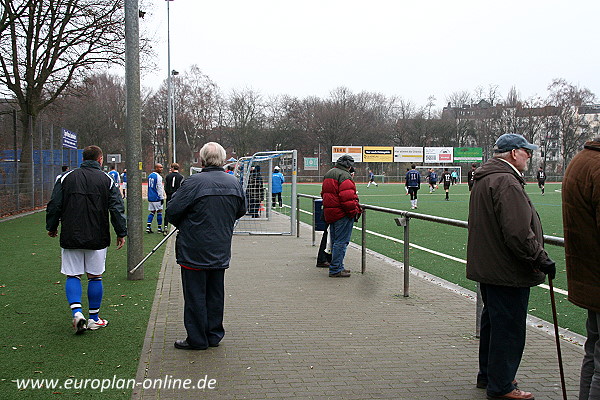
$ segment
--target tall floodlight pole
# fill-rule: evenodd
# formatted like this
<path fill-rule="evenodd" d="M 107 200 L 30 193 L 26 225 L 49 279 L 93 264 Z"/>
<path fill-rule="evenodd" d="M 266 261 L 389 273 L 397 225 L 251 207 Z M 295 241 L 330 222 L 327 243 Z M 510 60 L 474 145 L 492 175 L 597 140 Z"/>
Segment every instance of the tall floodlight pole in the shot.
<path fill-rule="evenodd" d="M 177 162 L 176 155 L 176 123 L 175 102 L 175 97 L 174 90 L 172 90 L 172 100 L 170 104 L 171 104 L 172 116 L 172 131 L 173 153 L 173 162 L 175 163 Z M 179 74 L 179 72 L 175 70 L 171 70 L 171 76 L 175 76 Z"/>
<path fill-rule="evenodd" d="M 169 5 L 171 0 L 167 0 L 167 31 L 168 61 L 168 78 L 167 83 L 168 89 L 167 100 L 168 116 L 166 138 L 168 145 L 167 165 L 171 163 L 171 162 L 175 162 L 174 151 L 175 144 L 174 139 L 174 133 L 173 135 L 173 139 L 171 142 L 172 126 L 172 92 L 171 81 L 170 40 L 170 16 Z"/>
<path fill-rule="evenodd" d="M 127 154 L 126 163 L 128 184 L 127 219 L 128 230 L 127 245 L 127 271 L 133 269 L 143 257 L 142 194 L 141 123 L 140 94 L 139 35 L 139 9 L 138 0 L 125 0 L 125 36 L 126 68 L 125 72 L 126 84 L 126 146 Z M 132 273 L 127 273 L 127 280 L 139 280 L 144 278 L 143 267 Z"/>

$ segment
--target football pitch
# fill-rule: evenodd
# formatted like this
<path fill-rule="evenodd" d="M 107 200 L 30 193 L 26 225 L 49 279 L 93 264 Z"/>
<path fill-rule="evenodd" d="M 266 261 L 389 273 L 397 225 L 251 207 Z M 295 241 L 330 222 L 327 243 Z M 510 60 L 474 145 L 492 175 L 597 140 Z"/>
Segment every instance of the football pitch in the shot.
<path fill-rule="evenodd" d="M 410 200 L 403 184 L 381 184 L 367 188 L 367 184 L 359 183 L 357 187 L 360 203 L 466 221 L 468 217 L 469 190 L 466 184 L 455 185 L 450 188 L 449 201 L 445 201 L 444 189 L 440 187 L 430 195 L 428 185 L 423 184 L 418 194 L 418 210 L 410 210 Z M 467 229 L 426 221 L 411 219 L 410 226 L 410 243 L 466 261 Z M 544 197 L 536 183 L 527 183 L 526 190 L 540 216 L 545 235 L 563 237 L 560 183 L 547 183 Z M 411 247 L 410 254 L 410 263 L 412 267 L 419 269 L 474 291 L 476 290 L 476 283 L 467 279 L 465 275 L 465 263 Z M 566 295 L 555 292 L 559 325 L 564 328 L 585 335 L 586 311 L 568 302 Z M 394 220 L 397 216 L 390 214 L 368 210 L 367 230 L 399 239 L 403 239 L 403 229 L 397 226 Z M 552 315 L 549 290 L 536 286 L 532 288 L 529 306 L 529 313 L 552 323 Z M 403 244 L 368 233 L 367 240 L 367 248 L 402 262 L 403 252 Z M 557 276 L 553 282 L 555 289 L 567 290 L 564 248 L 546 244 L 546 250 L 557 265 Z M 298 184 L 298 193 L 320 196 L 321 184 Z M 303 210 L 312 211 L 310 200 L 300 198 L 300 205 Z M 352 238 L 353 242 L 360 244 L 361 232 L 355 228 Z M 301 220 L 310 223 L 312 216 L 302 213 Z M 377 265 L 367 265 L 367 273 Z"/>

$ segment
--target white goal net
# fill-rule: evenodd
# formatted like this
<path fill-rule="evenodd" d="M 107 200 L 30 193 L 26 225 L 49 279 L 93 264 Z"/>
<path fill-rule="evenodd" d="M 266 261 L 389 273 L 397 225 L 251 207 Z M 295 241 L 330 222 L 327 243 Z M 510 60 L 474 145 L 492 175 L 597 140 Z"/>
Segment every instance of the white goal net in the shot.
<path fill-rule="evenodd" d="M 296 235 L 297 173 L 297 150 L 288 151 L 269 151 L 256 153 L 252 156 L 240 158 L 236 163 L 234 173 L 240 180 L 246 195 L 247 214 L 236 222 L 234 234 L 255 234 Z M 283 175 L 283 183 L 280 182 Z"/>

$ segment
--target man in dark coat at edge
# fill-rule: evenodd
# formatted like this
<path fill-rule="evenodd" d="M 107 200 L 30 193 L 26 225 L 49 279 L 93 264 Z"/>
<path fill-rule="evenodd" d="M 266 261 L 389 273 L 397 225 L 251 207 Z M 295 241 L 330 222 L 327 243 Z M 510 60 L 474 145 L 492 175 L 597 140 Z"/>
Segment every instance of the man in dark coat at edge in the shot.
<path fill-rule="evenodd" d="M 245 198 L 242 187 L 235 177 L 226 173 L 223 168 L 227 154 L 219 143 L 209 142 L 202 147 L 199 154 L 203 171 L 184 180 L 181 186 L 174 194 L 167 209 L 167 214 L 170 222 L 179 229 L 176 244 L 176 259 L 181 268 L 184 303 L 184 323 L 187 333 L 187 339 L 177 340 L 174 345 L 177 349 L 194 350 L 202 350 L 218 346 L 225 333 L 223 325 L 224 301 L 224 276 L 231 260 L 231 245 L 235 221 L 246 213 Z"/>
<path fill-rule="evenodd" d="M 534 399 L 532 393 L 517 389 L 515 378 L 525 346 L 526 324 L 530 288 L 544 282 L 546 273 L 551 280 L 555 274 L 555 265 L 544 249 L 541 221 L 524 188 L 525 183 L 522 173 L 526 168 L 529 159 L 538 146 L 529 143 L 523 136 L 515 134 L 503 134 L 497 140 L 494 147 L 494 156 L 474 173 L 475 182 L 470 196 L 468 228 L 467 267 L 467 278 L 479 282 L 484 307 L 481 318 L 479 357 L 479 372 L 477 378 L 477 387 L 487 389 L 487 399 Z"/>
<path fill-rule="evenodd" d="M 564 235 L 568 286 L 568 299 L 574 304 L 587 310 L 587 339 L 584 346 L 585 353 L 581 370 L 579 400 L 600 400 L 600 225 L 600 137 L 585 143 L 584 149 L 575 156 L 569 164 L 562 182 L 563 216 Z"/>

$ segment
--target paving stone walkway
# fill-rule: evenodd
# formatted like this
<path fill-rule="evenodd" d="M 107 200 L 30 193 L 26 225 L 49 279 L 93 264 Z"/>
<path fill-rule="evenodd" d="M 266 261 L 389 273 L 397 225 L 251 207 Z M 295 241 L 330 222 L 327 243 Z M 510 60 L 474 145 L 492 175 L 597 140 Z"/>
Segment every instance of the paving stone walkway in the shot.
<path fill-rule="evenodd" d="M 328 278 L 326 269 L 315 268 L 316 247 L 311 246 L 310 230 L 303 225 L 300 238 L 284 236 L 234 236 L 232 265 L 226 273 L 225 337 L 220 346 L 203 351 L 184 351 L 173 348 L 174 340 L 185 338 L 182 316 L 183 304 L 179 269 L 174 260 L 174 241 L 170 239 L 160 275 L 136 380 L 163 378 L 172 385 L 178 385 L 177 379 L 190 379 L 192 385 L 205 384 L 204 388 L 186 389 L 179 388 L 136 390 L 131 399 L 462 399 L 485 399 L 485 390 L 475 388 L 477 365 L 478 340 L 474 337 L 475 305 L 474 299 L 412 275 L 410 298 L 402 297 L 402 270 L 395 264 L 369 253 L 367 274 L 360 275 L 360 251 L 354 247 L 348 249 L 346 267 L 355 271 L 351 278 Z M 522 364 L 517 377 L 523 389 L 534 393 L 537 399 L 562 399 L 554 339 L 542 330 L 530 327 Z M 562 347 L 569 399 L 577 399 L 579 369 L 583 351 L 581 347 L 564 341 Z"/>

